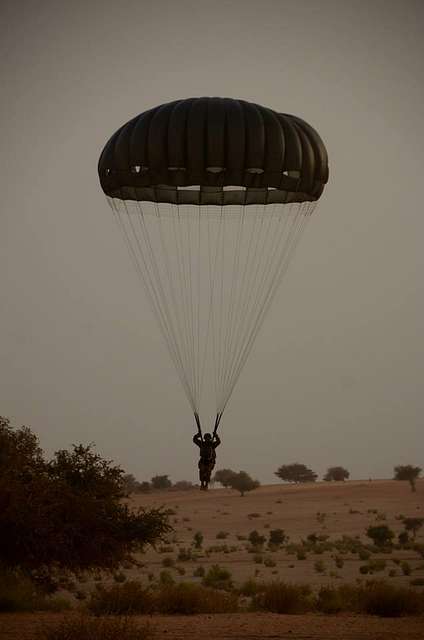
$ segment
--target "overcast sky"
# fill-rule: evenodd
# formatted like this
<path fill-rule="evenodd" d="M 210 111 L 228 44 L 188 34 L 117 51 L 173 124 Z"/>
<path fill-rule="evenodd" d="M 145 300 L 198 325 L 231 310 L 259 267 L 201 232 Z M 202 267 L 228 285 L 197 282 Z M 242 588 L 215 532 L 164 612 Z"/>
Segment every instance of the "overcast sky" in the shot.
<path fill-rule="evenodd" d="M 152 106 L 178 98 L 207 95 L 241 98 L 303 117 L 319 131 L 330 153 L 330 180 L 232 398 L 223 423 L 218 465 L 246 470 L 264 482 L 274 481 L 273 471 L 281 464 L 300 460 L 321 474 L 329 465 L 344 464 L 355 478 L 390 477 L 395 464 L 412 463 L 424 466 L 423 286 L 424 46 L 424 4 L 418 0 L 219 0 L 89 1 L 15 0 L 1 3 L 1 64 L 0 365 L 0 414 L 35 429 L 47 454 L 76 442 L 95 442 L 101 454 L 117 461 L 141 480 L 163 472 L 175 479 L 196 479 L 193 421 L 188 404 L 98 183 L 96 161 L 105 141 L 123 122 Z"/>

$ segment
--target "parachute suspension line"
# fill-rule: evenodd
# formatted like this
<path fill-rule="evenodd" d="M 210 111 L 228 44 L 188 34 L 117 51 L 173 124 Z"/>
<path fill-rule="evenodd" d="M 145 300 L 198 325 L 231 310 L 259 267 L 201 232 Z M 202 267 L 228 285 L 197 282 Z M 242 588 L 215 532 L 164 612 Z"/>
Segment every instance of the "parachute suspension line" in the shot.
<path fill-rule="evenodd" d="M 149 297 L 167 346 L 188 399 L 193 411 L 196 411 L 195 401 L 186 375 L 181 353 L 173 329 L 172 320 L 163 288 L 159 270 L 155 258 L 143 210 L 137 201 L 138 212 L 131 213 L 128 209 L 127 202 L 123 200 L 124 209 L 134 240 L 133 244 L 126 228 L 123 224 L 124 233 L 128 240 L 130 251 L 135 257 L 136 262 L 139 267 L 137 270 L 144 283 L 148 283 L 146 287 L 148 293 L 153 292 Z M 139 220 L 140 234 L 138 234 L 132 220 L 132 216 Z M 143 263 L 144 271 L 141 265 L 138 255 Z"/>
<path fill-rule="evenodd" d="M 262 240 L 259 251 L 259 257 L 254 272 L 252 272 L 253 279 L 249 282 L 250 294 L 246 300 L 241 317 L 241 322 L 238 329 L 239 339 L 228 367 L 227 386 L 231 383 L 232 378 L 237 368 L 239 360 L 247 343 L 252 324 L 257 316 L 261 301 L 263 297 L 267 280 L 267 276 L 272 268 L 276 250 L 281 246 L 284 253 L 284 239 L 287 223 L 292 212 L 289 210 L 285 216 L 278 218 L 277 224 L 280 224 L 282 219 L 281 230 L 276 229 L 272 235 L 270 231 L 272 219 L 270 215 L 268 226 L 262 225 L 261 231 L 264 231 Z M 266 256 L 263 266 L 261 264 L 261 256 Z M 225 402 L 224 398 L 221 408 Z M 270 246 L 266 246 L 268 241 Z M 257 246 L 259 246 L 260 238 Z M 255 258 L 252 262 L 256 262 Z"/>
<path fill-rule="evenodd" d="M 191 407 L 200 436 L 204 419 L 206 382 L 215 389 L 215 410 L 207 412 L 215 435 L 222 421 L 223 413 L 263 323 L 315 204 L 307 203 L 244 205 L 192 205 L 109 199 L 131 258 L 144 287 Z"/>
<path fill-rule="evenodd" d="M 263 324 L 266 314 L 274 299 L 279 286 L 287 270 L 293 255 L 304 232 L 307 223 L 316 206 L 316 202 L 306 202 L 301 204 L 300 209 L 296 216 L 300 218 L 300 223 L 296 223 L 296 228 L 290 241 L 290 246 L 282 252 L 277 269 L 272 280 L 271 284 L 268 288 L 260 313 L 250 334 L 249 340 L 244 349 L 238 368 L 233 377 L 231 385 L 228 390 L 227 395 L 221 413 L 223 412 L 226 406 L 243 367 L 251 351 L 255 339 Z"/>
<path fill-rule="evenodd" d="M 179 294 L 180 300 L 177 300 L 177 308 L 181 309 L 182 321 L 184 328 L 184 339 L 182 346 L 185 350 L 186 369 L 189 373 L 191 381 L 191 387 L 193 395 L 195 396 L 193 372 L 193 361 L 191 356 L 190 341 L 190 333 L 188 311 L 188 290 L 186 272 L 184 260 L 185 250 L 184 252 L 183 237 L 181 232 L 182 220 L 179 206 L 172 205 L 172 219 L 173 243 L 170 249 L 174 249 L 176 261 L 176 272 L 179 278 L 178 282 Z M 196 397 L 195 401 L 196 411 L 198 411 L 198 400 Z"/>
<path fill-rule="evenodd" d="M 231 341 L 229 342 L 230 337 L 232 333 L 233 317 L 235 293 L 236 293 L 235 288 L 237 277 L 239 270 L 239 262 L 243 225 L 245 217 L 245 209 L 243 206 L 241 216 L 239 216 L 239 221 L 235 241 L 234 257 L 232 271 L 232 278 L 229 303 L 228 308 L 227 322 L 226 323 L 227 327 L 224 344 L 223 343 L 224 354 L 229 354 L 230 350 Z M 225 359 L 220 373 L 219 371 L 220 386 L 223 388 L 225 377 L 226 368 Z"/>
<path fill-rule="evenodd" d="M 194 412 L 194 415 L 198 431 L 198 433 L 200 436 L 203 441 L 203 438 L 201 426 L 199 414 L 196 412 Z"/>
<path fill-rule="evenodd" d="M 178 372 L 179 370 L 177 359 L 177 355 L 169 338 L 169 333 L 156 292 L 149 270 L 146 263 L 144 253 L 136 251 L 136 248 L 131 241 L 129 234 L 124 222 L 121 217 L 121 210 L 112 199 L 109 199 L 109 203 L 115 214 L 114 218 L 122 234 L 123 238 L 131 259 L 134 265 L 137 274 L 142 282 L 147 295 L 150 301 L 151 306 L 167 345 L 169 352 Z M 187 391 L 184 379 L 181 379 L 183 386 Z M 126 211 L 126 205 L 124 200 L 124 208 Z"/>
<path fill-rule="evenodd" d="M 161 271 L 155 252 L 153 248 L 152 242 L 145 219 L 144 213 L 139 202 L 137 202 L 140 211 L 139 220 L 143 231 L 151 262 L 153 272 L 155 276 L 159 294 L 161 298 L 165 315 L 168 321 L 167 323 L 170 329 L 170 335 L 175 347 L 180 365 L 182 375 L 187 379 L 183 363 L 183 359 L 179 348 L 178 347 L 178 341 L 174 329 L 173 331 L 174 324 L 171 311 L 170 311 L 168 299 L 165 290 L 165 283 L 162 282 Z M 189 393 L 189 401 L 194 411 L 197 410 L 196 398 L 193 392 L 193 384 L 191 387 L 187 380 L 187 389 Z"/>
<path fill-rule="evenodd" d="M 155 207 L 159 228 L 160 241 L 166 269 L 169 284 L 171 299 L 175 310 L 176 330 L 178 333 L 176 337 L 179 336 L 179 343 L 184 346 L 184 335 L 178 311 L 177 296 L 175 289 L 174 276 L 173 271 L 169 263 L 168 253 L 164 237 L 162 222 L 162 218 L 160 214 L 159 206 L 155 202 Z M 183 366 L 182 358 L 184 355 L 184 351 L 181 355 L 181 372 L 185 377 L 185 371 L 187 368 L 187 362 L 184 357 L 185 363 Z M 196 397 L 194 403 L 197 409 Z M 176 339 L 177 345 L 178 343 L 178 339 Z"/>
<path fill-rule="evenodd" d="M 222 407 L 225 407 L 229 399 L 246 361 L 253 345 L 256 336 L 262 324 L 262 319 L 266 316 L 262 312 L 264 308 L 266 299 L 272 287 L 272 282 L 263 288 L 266 292 L 264 297 L 257 296 L 251 311 L 249 320 L 247 323 L 247 330 L 243 336 L 242 349 L 237 353 L 237 357 L 234 363 L 229 382 L 227 386 L 227 394 Z M 281 254 L 282 258 L 286 255 L 287 245 L 290 241 L 289 238 L 293 231 L 293 229 L 297 227 L 296 220 L 294 220 L 289 231 L 289 236 L 286 240 Z M 270 261 L 271 268 L 268 271 L 274 272 L 275 265 L 272 259 Z M 257 291 L 261 292 L 262 288 L 262 281 Z M 271 259 L 274 257 L 271 252 Z"/>
<path fill-rule="evenodd" d="M 229 350 L 229 356 L 225 376 L 222 381 L 221 386 L 221 396 L 218 408 L 222 411 L 228 376 L 231 372 L 232 364 L 236 358 L 243 344 L 243 340 L 245 332 L 245 325 L 249 326 L 249 322 L 250 310 L 255 294 L 260 295 L 260 291 L 257 284 L 258 280 L 258 274 L 260 273 L 262 256 L 265 255 L 266 243 L 272 219 L 272 214 L 266 210 L 264 205 L 260 214 L 257 210 L 255 214 L 260 218 L 261 222 L 257 236 L 257 241 L 254 248 L 253 258 L 249 257 L 248 264 L 251 270 L 247 272 L 246 286 L 245 287 L 246 293 L 243 292 L 242 299 L 242 305 L 238 315 L 238 322 L 234 333 L 235 337 L 235 341 Z M 244 289 L 244 284 L 241 280 L 239 288 Z"/>

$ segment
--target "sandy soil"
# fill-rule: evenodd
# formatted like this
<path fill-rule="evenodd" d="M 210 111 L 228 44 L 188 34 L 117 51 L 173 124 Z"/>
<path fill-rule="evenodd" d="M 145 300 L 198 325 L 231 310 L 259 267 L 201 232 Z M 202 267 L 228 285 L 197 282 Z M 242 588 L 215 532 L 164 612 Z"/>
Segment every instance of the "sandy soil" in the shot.
<path fill-rule="evenodd" d="M 209 566 L 217 563 L 229 569 L 235 581 L 240 582 L 255 575 L 262 580 L 282 579 L 292 582 L 306 582 L 312 585 L 327 584 L 333 580 L 354 582 L 361 577 L 359 566 L 364 564 L 357 555 L 349 554 L 343 555 L 344 567 L 335 567 L 334 552 L 308 556 L 305 560 L 297 560 L 296 555 L 288 555 L 284 550 L 273 553 L 263 552 L 263 559 L 268 558 L 275 562 L 275 566 L 254 563 L 254 556 L 246 551 L 246 541 L 240 541 L 237 536 L 246 536 L 254 529 L 267 538 L 271 529 L 282 528 L 290 537 L 290 541 L 298 542 L 312 532 L 329 535 L 330 540 L 346 535 L 357 536 L 368 542 L 364 532 L 369 525 L 386 524 L 398 534 L 403 528 L 399 516 L 424 517 L 424 481 L 418 481 L 416 493 L 411 492 L 407 483 L 387 480 L 342 482 L 340 483 L 320 483 L 297 486 L 277 485 L 264 486 L 242 497 L 232 490 L 216 489 L 205 492 L 196 491 L 176 492 L 170 491 L 134 496 L 133 505 L 156 506 L 162 505 L 176 513 L 170 517 L 176 532 L 170 538 L 171 553 L 166 554 L 151 550 L 139 558 L 145 565 L 140 572 L 145 575 L 160 573 L 165 556 L 171 556 L 187 573 L 181 577 L 174 569 L 176 579 L 185 580 L 192 576 L 193 570 L 197 565 Z M 385 558 L 387 566 L 377 577 L 388 577 L 390 571 L 397 573 L 389 579 L 396 584 L 409 585 L 411 578 L 424 578 L 424 560 L 412 551 L 395 551 L 390 555 L 372 555 L 373 558 Z M 190 547 L 196 530 L 204 534 L 203 550 L 195 562 L 182 562 L 178 560 L 179 549 Z M 407 561 L 411 567 L 411 576 L 405 576 L 394 560 Z M 324 563 L 324 572 L 316 572 L 315 564 L 318 559 Z M 424 526 L 417 538 L 417 542 L 424 542 Z M 220 531 L 229 534 L 223 539 L 216 538 Z M 212 550 L 227 545 L 227 549 Z M 134 578 L 139 571 L 132 572 Z"/>
<path fill-rule="evenodd" d="M 138 620 L 143 623 L 147 620 L 151 623 L 154 632 L 152 640 L 229 640 L 269 640 L 273 639 L 308 640 L 371 640 L 422 640 L 424 636 L 424 622 L 422 618 L 385 619 L 363 616 L 321 616 L 317 615 L 289 616 L 250 613 L 248 614 L 227 614 L 192 616 L 171 616 L 139 617 Z M 38 636 L 37 632 L 59 621 L 61 614 L 3 614 L 0 618 L 0 640 L 33 640 Z"/>
<path fill-rule="evenodd" d="M 296 486 L 279 485 L 265 486 L 243 497 L 230 490 L 214 489 L 206 493 L 195 490 L 180 492 L 168 491 L 134 496 L 131 500 L 134 506 L 162 506 L 172 510 L 171 521 L 175 529 L 167 544 L 139 555 L 140 567 L 126 570 L 127 577 L 146 581 L 159 579 L 165 558 L 173 558 L 175 565 L 167 569 L 176 581 L 201 580 L 193 577 L 193 571 L 201 565 L 206 569 L 214 563 L 230 570 L 236 584 L 250 577 L 267 581 L 278 579 L 297 583 L 306 582 L 316 587 L 322 584 L 350 582 L 366 579 L 358 570 L 363 561 L 353 554 L 343 554 L 343 567 L 336 567 L 334 552 L 308 556 L 304 561 L 282 550 L 275 552 L 264 551 L 263 558 L 271 559 L 275 565 L 269 566 L 255 562 L 254 555 L 246 551 L 247 541 L 238 539 L 255 529 L 267 537 L 270 529 L 283 528 L 293 542 L 298 542 L 312 532 L 329 535 L 330 540 L 346 535 L 359 536 L 365 541 L 365 530 L 371 524 L 387 524 L 397 533 L 403 529 L 399 515 L 424 517 L 424 481 L 417 482 L 417 493 L 411 493 L 408 483 L 392 481 L 366 481 Z M 424 618 L 383 619 L 374 617 L 341 615 L 329 616 L 314 614 L 299 616 L 248 613 L 227 615 L 179 616 L 155 616 L 151 619 L 156 631 L 155 639 L 182 640 L 206 639 L 211 640 L 253 640 L 279 638 L 312 640 L 424 640 Z M 411 579 L 424 578 L 424 559 L 412 551 L 394 551 L 390 554 L 372 556 L 386 559 L 386 568 L 373 576 L 387 579 L 392 584 L 409 586 Z M 13 640 L 35 638 L 37 629 L 60 619 L 60 614 L 1 614 L 0 619 L 0 639 Z M 177 559 L 181 550 L 190 548 L 196 530 L 204 534 L 203 546 L 194 561 Z M 95 586 L 90 580 L 80 585 L 81 590 L 88 592 Z M 409 562 L 411 575 L 404 575 L 400 561 Z M 324 571 L 316 571 L 316 559 L 323 561 Z M 416 541 L 424 543 L 424 532 L 420 531 Z M 216 538 L 221 531 L 227 534 L 225 538 Z M 103 576 L 104 584 L 114 579 Z"/>

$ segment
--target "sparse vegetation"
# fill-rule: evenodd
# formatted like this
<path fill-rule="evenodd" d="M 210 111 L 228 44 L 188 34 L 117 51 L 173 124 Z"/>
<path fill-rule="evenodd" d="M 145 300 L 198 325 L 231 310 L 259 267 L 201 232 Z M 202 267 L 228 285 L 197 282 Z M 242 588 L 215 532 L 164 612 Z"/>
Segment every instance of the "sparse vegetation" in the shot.
<path fill-rule="evenodd" d="M 269 611 L 281 614 L 299 614 L 304 613 L 313 609 L 313 600 L 311 594 L 311 588 L 307 585 L 298 585 L 288 584 L 281 582 L 274 582 L 264 587 L 253 599 L 252 608 Z"/>
<path fill-rule="evenodd" d="M 153 599 L 152 592 L 138 581 L 128 581 L 122 584 L 118 584 L 107 588 L 102 586 L 92 593 L 87 605 L 89 610 L 96 615 L 124 615 L 143 614 L 152 612 L 153 608 Z"/>

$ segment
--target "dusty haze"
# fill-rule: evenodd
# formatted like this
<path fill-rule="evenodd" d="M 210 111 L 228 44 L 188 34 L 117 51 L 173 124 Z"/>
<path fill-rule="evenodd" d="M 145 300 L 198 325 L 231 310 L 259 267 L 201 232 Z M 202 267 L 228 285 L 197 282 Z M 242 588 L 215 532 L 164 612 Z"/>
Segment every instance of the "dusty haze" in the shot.
<path fill-rule="evenodd" d="M 240 380 L 223 421 L 219 466 L 242 468 L 268 483 L 279 464 L 299 460 L 321 473 L 331 464 L 344 464 L 354 477 L 390 477 L 395 463 L 423 464 L 423 214 L 422 210 L 424 7 L 420 1 L 217 1 L 36 2 L 15 0 L 1 5 L 1 59 L 2 104 L 0 255 L 1 291 L 0 338 L 0 413 L 34 428 L 48 453 L 77 441 L 95 442 L 103 456 L 114 458 L 142 480 L 164 471 L 174 479 L 195 479 L 192 415 L 96 178 L 96 163 L 105 140 L 126 120 L 149 107 L 180 97 L 214 95 L 242 98 L 303 117 L 319 130 L 329 150 L 331 179 Z"/>

